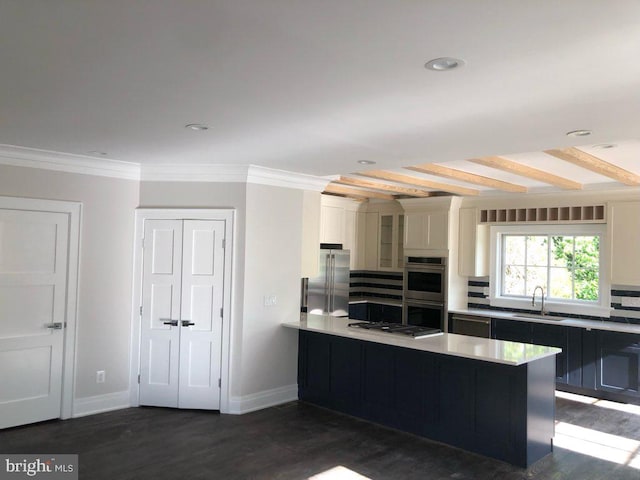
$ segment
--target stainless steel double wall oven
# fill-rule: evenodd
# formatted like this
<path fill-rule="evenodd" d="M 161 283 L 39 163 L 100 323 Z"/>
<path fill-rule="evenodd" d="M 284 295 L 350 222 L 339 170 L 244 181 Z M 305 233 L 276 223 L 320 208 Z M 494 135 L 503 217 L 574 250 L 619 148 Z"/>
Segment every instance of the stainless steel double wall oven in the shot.
<path fill-rule="evenodd" d="M 447 268 L 445 257 L 423 257 L 407 256 L 405 262 L 403 292 L 403 323 L 410 325 L 415 325 L 445 330 Z"/>

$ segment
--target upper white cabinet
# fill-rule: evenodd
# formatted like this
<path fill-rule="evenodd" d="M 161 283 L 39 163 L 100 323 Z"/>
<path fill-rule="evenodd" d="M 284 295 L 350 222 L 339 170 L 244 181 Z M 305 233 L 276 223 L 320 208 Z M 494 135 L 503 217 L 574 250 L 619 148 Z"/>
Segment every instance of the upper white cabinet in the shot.
<path fill-rule="evenodd" d="M 352 269 L 355 269 L 358 259 L 358 247 L 357 243 L 358 225 L 357 213 L 360 206 L 360 202 L 344 198 L 326 195 L 322 195 L 320 206 L 320 243 L 337 243 L 342 244 L 344 249 L 350 250 L 351 254 L 350 260 Z"/>
<path fill-rule="evenodd" d="M 449 211 L 426 211 L 424 212 L 407 212 L 405 216 L 404 237 L 404 249 L 428 249 L 443 250 L 448 248 L 448 229 Z"/>
<path fill-rule="evenodd" d="M 640 202 L 634 201 L 630 202 L 613 202 L 608 204 L 608 230 L 610 242 L 611 257 L 611 283 L 615 285 L 640 285 Z"/>
<path fill-rule="evenodd" d="M 397 270 L 404 267 L 403 250 L 404 214 L 398 213 L 379 213 L 379 247 L 378 268 L 381 270 Z"/>
<path fill-rule="evenodd" d="M 458 253 L 458 270 L 460 275 L 476 277 L 489 275 L 489 225 L 479 225 L 479 210 L 476 208 L 461 208 L 459 211 L 459 218 Z"/>
<path fill-rule="evenodd" d="M 400 200 L 405 212 L 404 225 L 404 249 L 412 254 L 425 255 L 448 256 L 448 250 L 452 248 L 452 240 L 457 239 L 458 213 L 460 197 L 434 197 L 425 199 L 412 199 Z"/>

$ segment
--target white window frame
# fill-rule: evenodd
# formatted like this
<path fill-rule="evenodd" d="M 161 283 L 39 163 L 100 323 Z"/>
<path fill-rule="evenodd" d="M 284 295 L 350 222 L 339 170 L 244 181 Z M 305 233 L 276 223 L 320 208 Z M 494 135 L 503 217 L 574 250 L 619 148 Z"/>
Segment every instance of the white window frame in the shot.
<path fill-rule="evenodd" d="M 599 297 L 598 302 L 584 302 L 573 300 L 547 299 L 545 291 L 545 310 L 552 312 L 605 317 L 610 317 L 610 277 L 608 257 L 609 247 L 608 247 L 605 224 L 549 225 L 526 225 L 503 225 L 490 227 L 490 305 L 495 307 L 521 309 L 538 311 L 540 307 L 540 300 L 539 293 L 536 297 L 536 308 L 532 307 L 530 298 L 516 298 L 509 296 L 502 296 L 502 239 L 503 235 L 596 235 L 600 236 L 599 269 Z"/>

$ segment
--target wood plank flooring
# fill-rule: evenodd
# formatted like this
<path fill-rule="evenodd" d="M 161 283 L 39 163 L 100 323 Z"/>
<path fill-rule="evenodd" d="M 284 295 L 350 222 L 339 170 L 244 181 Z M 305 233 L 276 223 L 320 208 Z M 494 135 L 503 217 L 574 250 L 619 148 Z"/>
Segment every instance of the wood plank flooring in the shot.
<path fill-rule="evenodd" d="M 339 466 L 373 480 L 432 479 L 581 479 L 640 479 L 640 469 L 586 455 L 556 446 L 553 453 L 526 470 L 407 434 L 298 402 L 291 403 L 240 416 L 198 411 L 151 408 L 133 408 L 65 421 L 54 421 L 0 431 L 0 453 L 78 453 L 80 461 L 80 478 L 89 480 L 112 479 L 305 479 Z M 640 415 L 557 398 L 557 421 L 640 442 Z M 637 449 L 628 458 L 640 455 Z"/>

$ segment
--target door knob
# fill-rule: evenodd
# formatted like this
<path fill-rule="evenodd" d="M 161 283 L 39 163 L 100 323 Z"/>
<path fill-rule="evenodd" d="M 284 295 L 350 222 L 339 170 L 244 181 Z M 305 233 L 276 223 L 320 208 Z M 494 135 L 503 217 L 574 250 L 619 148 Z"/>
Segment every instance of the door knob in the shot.
<path fill-rule="evenodd" d="M 63 324 L 60 322 L 54 322 L 56 323 L 51 323 L 44 325 L 49 329 L 61 329 L 63 328 Z"/>
<path fill-rule="evenodd" d="M 196 324 L 188 320 L 184 320 L 182 321 L 182 325 L 183 327 L 192 326 Z"/>
<path fill-rule="evenodd" d="M 164 320 L 163 323 L 165 325 L 178 326 L 178 320 L 164 319 L 160 319 L 163 320 Z"/>

